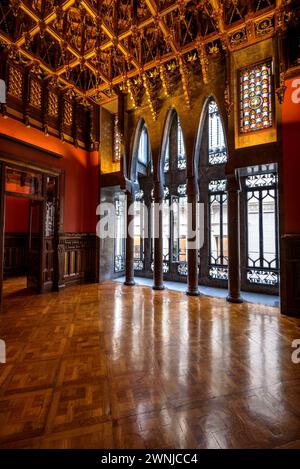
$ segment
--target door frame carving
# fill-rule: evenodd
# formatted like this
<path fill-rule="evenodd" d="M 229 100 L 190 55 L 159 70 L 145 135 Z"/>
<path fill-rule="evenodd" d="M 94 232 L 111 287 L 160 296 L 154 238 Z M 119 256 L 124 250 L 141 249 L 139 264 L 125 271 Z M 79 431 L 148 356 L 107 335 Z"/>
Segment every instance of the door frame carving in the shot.
<path fill-rule="evenodd" d="M 56 177 L 57 185 L 57 192 L 55 212 L 53 243 L 54 250 L 53 267 L 53 290 L 57 291 L 59 287 L 59 280 L 60 276 L 59 269 L 58 252 L 59 236 L 63 231 L 63 216 L 64 212 L 63 208 L 64 202 L 64 171 L 58 168 L 54 168 L 46 165 L 25 160 L 17 156 L 12 156 L 4 152 L 0 152 L 0 308 L 2 308 L 3 302 L 3 274 L 4 252 L 5 228 L 5 198 L 6 194 L 5 187 L 5 181 L 6 167 L 9 166 L 25 172 L 28 171 L 33 171 L 42 175 L 43 186 L 41 197 L 25 196 L 25 197 L 38 200 L 45 201 L 46 196 L 45 191 L 45 185 L 46 175 Z M 45 210 L 43 210 L 43 228 L 45 224 Z M 12 195 L 11 191 L 6 193 Z"/>

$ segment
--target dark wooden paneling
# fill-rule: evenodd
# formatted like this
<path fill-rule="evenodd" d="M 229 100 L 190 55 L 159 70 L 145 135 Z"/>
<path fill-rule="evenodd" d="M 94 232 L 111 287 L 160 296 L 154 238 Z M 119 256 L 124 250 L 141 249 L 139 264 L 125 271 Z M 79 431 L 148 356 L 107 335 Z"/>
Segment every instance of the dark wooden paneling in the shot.
<path fill-rule="evenodd" d="M 27 272 L 28 254 L 28 233 L 6 233 L 5 236 L 4 261 L 4 276 L 7 277 L 12 276 L 23 275 Z"/>
<path fill-rule="evenodd" d="M 62 287 L 79 283 L 88 282 L 93 282 L 97 281 L 97 270 L 98 254 L 97 239 L 95 234 L 83 233 L 65 233 L 59 236 L 59 265 L 60 277 L 59 286 Z"/>
<path fill-rule="evenodd" d="M 300 317 L 300 235 L 285 235 L 282 237 L 281 254 L 281 310 L 283 314 Z"/>
<path fill-rule="evenodd" d="M 96 235 L 81 233 L 64 233 L 59 239 L 60 286 L 67 286 L 79 283 L 97 281 L 96 272 L 98 253 Z M 28 260 L 28 233 L 10 233 L 5 235 L 4 270 L 5 277 L 27 274 Z M 44 266 L 42 278 L 42 291 L 51 291 L 53 287 L 54 275 L 54 237 L 46 237 L 44 241 L 43 258 L 44 256 Z M 38 266 L 37 258 L 33 265 Z M 39 244 L 38 237 L 36 237 L 36 243 Z"/>
<path fill-rule="evenodd" d="M 42 291 L 50 291 L 53 289 L 54 275 L 54 256 L 55 252 L 54 243 L 54 236 L 45 237 L 43 244 L 44 244 L 43 253 L 43 257 L 42 287 Z"/>

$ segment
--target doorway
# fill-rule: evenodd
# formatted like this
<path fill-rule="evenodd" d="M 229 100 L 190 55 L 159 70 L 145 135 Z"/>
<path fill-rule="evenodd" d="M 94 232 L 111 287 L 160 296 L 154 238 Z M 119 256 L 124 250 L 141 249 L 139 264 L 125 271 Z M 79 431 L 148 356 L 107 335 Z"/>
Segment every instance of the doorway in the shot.
<path fill-rule="evenodd" d="M 58 267 L 58 233 L 59 227 L 58 212 L 59 190 L 59 177 L 55 174 L 48 174 L 36 169 L 25 168 L 9 163 L 1 163 L 1 202 L 0 206 L 1 212 L 1 245 L 0 250 L 1 270 L 0 274 L 1 286 L 1 305 L 7 295 L 15 295 L 19 293 L 32 292 L 40 293 L 57 289 L 59 276 Z"/>
<path fill-rule="evenodd" d="M 29 230 L 30 199 L 23 197 L 18 197 L 9 195 L 5 195 L 5 210 L 4 233 L 4 258 L 3 273 L 4 281 L 3 290 L 4 298 L 8 295 L 24 292 L 28 286 L 27 282 L 29 270 L 28 266 Z"/>

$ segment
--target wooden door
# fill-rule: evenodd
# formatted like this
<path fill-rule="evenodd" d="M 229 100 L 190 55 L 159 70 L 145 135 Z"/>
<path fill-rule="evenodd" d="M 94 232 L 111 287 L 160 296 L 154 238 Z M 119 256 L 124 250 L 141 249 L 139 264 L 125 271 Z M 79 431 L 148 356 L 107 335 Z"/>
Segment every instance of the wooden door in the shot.
<path fill-rule="evenodd" d="M 43 229 L 43 225 L 44 209 L 43 211 L 44 202 L 39 200 L 31 200 L 30 203 L 29 226 L 29 234 L 28 257 L 27 287 L 39 292 L 42 290 L 42 271 Z"/>

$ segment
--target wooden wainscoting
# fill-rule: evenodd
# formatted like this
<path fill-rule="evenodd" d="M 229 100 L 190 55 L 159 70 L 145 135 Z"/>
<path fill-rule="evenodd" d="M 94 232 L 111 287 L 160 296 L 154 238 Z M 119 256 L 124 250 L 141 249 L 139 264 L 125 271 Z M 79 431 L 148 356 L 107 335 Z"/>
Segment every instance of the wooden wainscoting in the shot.
<path fill-rule="evenodd" d="M 4 276 L 6 277 L 22 275 L 26 274 L 27 270 L 28 241 L 28 233 L 5 233 L 4 261 Z"/>
<path fill-rule="evenodd" d="M 286 315 L 300 317 L 300 234 L 290 234 L 282 236 L 281 257 L 281 312 Z"/>
<path fill-rule="evenodd" d="M 59 269 L 60 273 L 59 286 L 63 287 L 79 283 L 88 282 L 93 282 L 97 281 L 98 245 L 96 235 L 88 233 L 65 233 L 59 236 L 59 247 L 58 251 L 59 255 Z"/>

